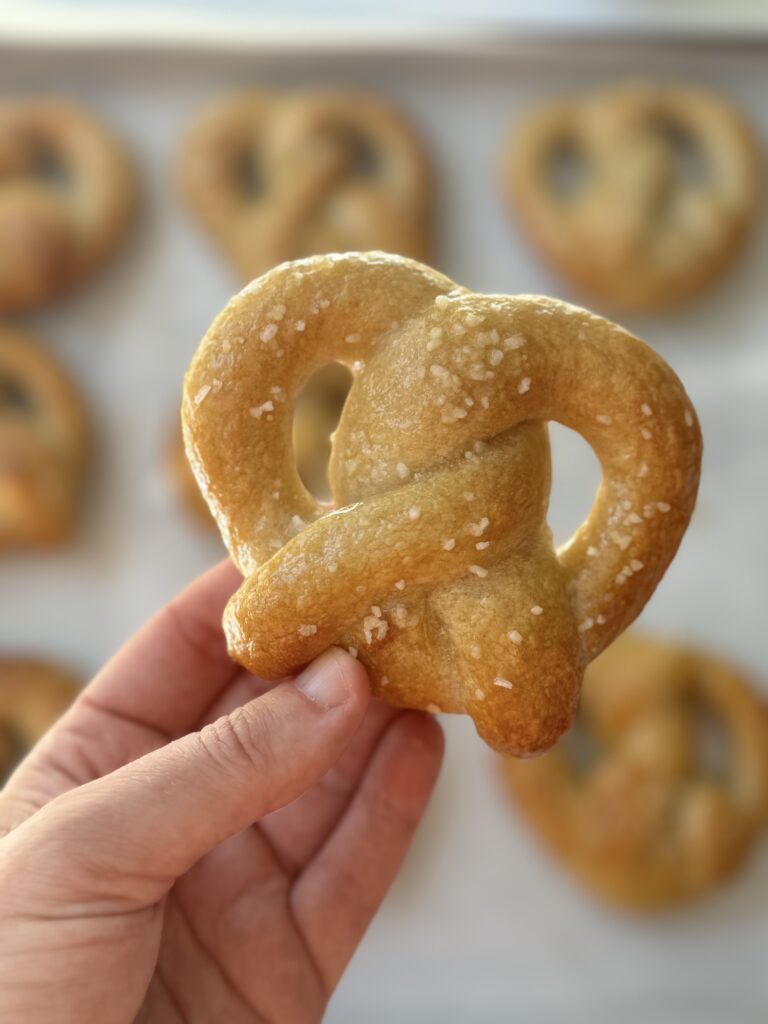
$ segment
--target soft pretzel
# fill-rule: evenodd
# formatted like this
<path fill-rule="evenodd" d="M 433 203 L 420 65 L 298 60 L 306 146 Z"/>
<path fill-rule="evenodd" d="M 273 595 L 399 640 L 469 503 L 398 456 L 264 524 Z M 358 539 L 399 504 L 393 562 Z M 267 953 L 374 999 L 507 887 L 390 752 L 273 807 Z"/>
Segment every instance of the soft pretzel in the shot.
<path fill-rule="evenodd" d="M 504 154 L 504 185 L 529 233 L 544 253 L 561 271 L 594 296 L 617 308 L 652 309 L 675 304 L 707 288 L 732 260 L 753 221 L 759 186 L 759 165 L 751 133 L 739 114 L 716 95 L 694 88 L 636 83 L 605 89 L 588 96 L 558 100 L 534 112 L 511 135 Z"/>
<path fill-rule="evenodd" d="M 670 644 L 627 635 L 602 654 L 587 670 L 579 719 L 595 747 L 594 762 L 583 767 L 566 742 L 533 763 L 504 760 L 503 771 L 510 790 L 542 837 L 582 881 L 608 901 L 637 908 L 659 906 L 699 896 L 739 866 L 765 825 L 768 808 L 768 709 L 739 671 L 717 658 Z"/>
<path fill-rule="evenodd" d="M 79 683 L 66 671 L 47 663 L 30 659 L 0 658 L 0 788 L 4 785 L 14 768 L 43 734 L 67 708 L 78 693 Z"/>
<path fill-rule="evenodd" d="M 193 124 L 181 154 L 180 181 L 189 205 L 246 281 L 284 260 L 334 251 L 382 249 L 418 258 L 428 255 L 430 176 L 422 147 L 409 126 L 385 103 L 367 95 L 330 91 L 283 93 L 249 91 L 222 98 L 205 109 Z"/>
<path fill-rule="evenodd" d="M 355 650 L 370 672 L 375 693 L 394 704 L 470 714 L 483 738 L 500 751 L 527 755 L 549 747 L 573 720 L 584 665 L 636 617 L 669 563 L 689 520 L 697 491 L 701 442 L 696 416 L 679 380 L 658 355 L 624 330 L 590 313 L 550 298 L 475 295 L 425 266 L 403 258 L 373 253 L 320 257 L 279 266 L 237 295 L 210 327 L 187 374 L 182 408 L 187 456 L 234 560 L 246 578 L 226 610 L 224 623 L 232 656 L 257 674 L 279 678 L 339 642 Z M 334 440 L 330 466 L 334 511 L 316 502 L 299 481 L 290 441 L 294 396 L 316 367 L 331 360 L 343 361 L 355 376 Z M 546 420 L 556 419 L 583 434 L 601 459 L 604 479 L 591 514 L 567 545 L 555 553 L 546 519 L 551 471 Z"/>
<path fill-rule="evenodd" d="M 70 379 L 47 352 L 33 338 L 8 328 L 0 328 L 0 549 L 19 545 L 52 543 L 65 539 L 73 530 L 89 453 L 89 433 L 83 405 Z"/>
<path fill-rule="evenodd" d="M 44 303 L 75 286 L 102 264 L 121 240 L 135 205 L 136 184 L 132 167 L 121 145 L 94 116 L 74 104 L 51 98 L 7 98 L 0 101 L 0 311 L 16 310 Z"/>

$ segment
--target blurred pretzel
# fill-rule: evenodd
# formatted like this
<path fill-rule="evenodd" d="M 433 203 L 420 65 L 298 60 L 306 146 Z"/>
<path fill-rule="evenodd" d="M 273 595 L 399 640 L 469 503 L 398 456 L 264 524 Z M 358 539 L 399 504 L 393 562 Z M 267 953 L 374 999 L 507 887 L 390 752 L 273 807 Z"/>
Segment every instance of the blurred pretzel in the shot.
<path fill-rule="evenodd" d="M 742 861 L 764 827 L 768 810 L 768 709 L 738 670 L 709 655 L 638 637 L 626 635 L 609 648 L 587 669 L 579 719 L 595 747 L 592 762 L 581 766 L 566 742 L 533 763 L 505 760 L 503 769 L 510 791 L 544 839 L 577 876 L 607 901 L 638 908 L 662 906 L 701 895 L 734 870 Z"/>
<path fill-rule="evenodd" d="M 89 453 L 89 432 L 83 405 L 67 375 L 34 339 L 17 331 L 0 327 L 0 549 L 21 545 L 53 543 L 65 539 L 73 530 Z"/>
<path fill-rule="evenodd" d="M 284 260 L 332 251 L 382 249 L 423 259 L 429 249 L 429 204 L 431 181 L 422 147 L 408 125 L 386 103 L 361 94 L 327 91 L 286 94 L 249 91 L 218 100 L 204 110 L 193 124 L 181 153 L 180 184 L 189 205 L 246 281 Z"/>
<path fill-rule="evenodd" d="M 701 441 L 695 413 L 676 375 L 650 348 L 610 322 L 554 299 L 475 295 L 420 263 L 376 253 L 321 257 L 279 266 L 237 295 L 211 325 L 187 374 L 182 412 L 188 457 L 233 558 L 246 578 L 224 615 L 230 650 L 237 660 L 259 675 L 279 677 L 313 658 L 332 643 L 353 647 L 369 670 L 376 694 L 395 704 L 470 714 L 484 739 L 499 750 L 526 755 L 549 747 L 573 720 L 583 667 L 635 618 L 666 568 L 689 521 L 698 483 Z M 351 366 L 355 378 L 334 437 L 330 468 L 333 511 L 317 502 L 300 483 L 290 442 L 295 396 L 316 367 L 331 360 Z M 581 432 L 602 460 L 603 482 L 590 515 L 567 545 L 555 552 L 546 516 L 550 487 L 549 418 Z"/>
<path fill-rule="evenodd" d="M 0 788 L 4 785 L 14 768 L 47 730 L 67 708 L 78 693 L 79 684 L 69 673 L 55 666 L 37 660 L 0 658 Z"/>
<path fill-rule="evenodd" d="M 753 222 L 758 193 L 759 167 L 753 136 L 739 114 L 716 95 L 694 88 L 636 83 L 609 88 L 586 96 L 555 101 L 533 112 L 510 137 L 504 156 L 504 183 L 524 224 L 543 252 L 565 275 L 610 306 L 631 309 L 655 309 L 683 301 L 706 288 L 730 264 Z"/>
<path fill-rule="evenodd" d="M 73 104 L 51 98 L 7 98 L 0 101 L 0 312 L 40 305 L 74 287 L 102 264 L 120 241 L 134 208 L 136 187 L 132 167 L 120 144 L 91 114 Z"/>

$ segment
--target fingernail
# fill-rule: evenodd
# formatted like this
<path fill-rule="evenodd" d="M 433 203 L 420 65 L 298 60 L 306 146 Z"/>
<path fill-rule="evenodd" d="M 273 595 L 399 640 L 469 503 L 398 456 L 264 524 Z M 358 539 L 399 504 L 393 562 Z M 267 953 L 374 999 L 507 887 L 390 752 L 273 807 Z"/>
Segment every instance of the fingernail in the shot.
<path fill-rule="evenodd" d="M 327 651 L 307 667 L 295 680 L 296 687 L 314 702 L 326 710 L 340 706 L 349 699 L 349 686 L 338 654 L 333 651 Z"/>

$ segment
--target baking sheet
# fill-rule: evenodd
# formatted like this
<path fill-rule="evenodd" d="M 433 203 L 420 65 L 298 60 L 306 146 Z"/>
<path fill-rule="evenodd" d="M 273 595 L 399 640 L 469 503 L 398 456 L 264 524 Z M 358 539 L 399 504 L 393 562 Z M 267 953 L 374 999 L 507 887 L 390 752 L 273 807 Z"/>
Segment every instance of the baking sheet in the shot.
<path fill-rule="evenodd" d="M 482 291 L 540 292 L 578 298 L 543 266 L 501 209 L 494 166 L 503 131 L 524 109 L 550 95 L 596 85 L 620 75 L 654 74 L 708 84 L 733 98 L 768 140 L 768 61 L 764 52 L 623 49 L 618 56 L 607 48 L 572 45 L 565 65 L 560 51 L 528 57 L 524 47 L 494 56 L 346 55 L 342 57 L 187 53 L 87 53 L 0 49 L 0 91 L 61 91 L 93 104 L 126 137 L 138 156 L 144 191 L 143 210 L 129 243 L 115 264 L 69 301 L 22 321 L 41 334 L 80 380 L 92 411 L 99 446 L 85 520 L 76 542 L 59 552 L 5 556 L 0 564 L 0 649 L 31 649 L 91 672 L 159 605 L 221 554 L 221 547 L 179 509 L 163 465 L 175 418 L 183 370 L 210 320 L 239 284 L 179 206 L 170 175 L 180 128 L 211 94 L 242 84 L 347 84 L 387 94 L 413 117 L 434 156 L 438 193 L 438 266 L 459 282 Z M 659 1021 L 748 1024 L 764 1017 L 768 998 L 768 843 L 730 886 L 693 908 L 640 920 L 603 910 L 560 873 L 510 811 L 496 783 L 493 758 L 475 737 L 470 722 L 446 717 L 448 762 L 408 864 L 347 974 L 328 1014 L 331 1022 L 546 1022 Z M 680 373 L 699 411 L 707 444 L 700 503 L 679 554 L 642 618 L 642 624 L 716 648 L 766 678 L 765 596 L 768 405 L 768 222 L 763 211 L 750 250 L 733 274 L 707 299 L 669 316 L 625 317 L 626 325 L 651 342 Z M 554 431 L 553 526 L 564 539 L 588 509 L 597 479 L 597 463 L 581 439 L 559 428 Z"/>

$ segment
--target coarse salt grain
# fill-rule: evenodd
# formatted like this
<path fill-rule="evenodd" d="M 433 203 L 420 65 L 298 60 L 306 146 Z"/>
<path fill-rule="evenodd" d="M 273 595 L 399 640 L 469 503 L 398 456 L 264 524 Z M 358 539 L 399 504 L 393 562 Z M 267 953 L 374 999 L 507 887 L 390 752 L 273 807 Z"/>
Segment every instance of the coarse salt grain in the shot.
<path fill-rule="evenodd" d="M 481 566 L 475 564 L 468 566 L 468 571 L 472 574 L 480 578 L 485 578 L 488 574 L 488 570 Z"/>
<path fill-rule="evenodd" d="M 200 405 L 210 392 L 212 387 L 209 385 L 203 385 L 198 391 L 195 396 L 194 401 L 196 405 Z"/>
<path fill-rule="evenodd" d="M 531 608 L 531 614 L 535 616 L 540 616 L 543 612 L 543 607 L 536 605 Z"/>
<path fill-rule="evenodd" d="M 269 323 L 260 331 L 259 336 L 262 341 L 266 343 L 273 339 L 276 335 L 278 331 L 278 325 L 275 323 Z"/>
<path fill-rule="evenodd" d="M 298 332 L 303 332 L 306 327 L 306 322 L 303 320 L 297 320 L 294 325 L 295 330 Z"/>
<path fill-rule="evenodd" d="M 485 700 L 485 692 L 478 686 L 474 691 L 474 695 L 477 700 L 481 701 Z"/>
<path fill-rule="evenodd" d="M 401 591 L 405 588 L 406 584 L 404 579 L 396 581 L 394 585 L 397 590 Z"/>
<path fill-rule="evenodd" d="M 511 690 L 514 688 L 514 684 L 509 680 L 503 677 L 498 676 L 494 678 L 494 685 L 501 688 Z"/>
<path fill-rule="evenodd" d="M 475 643 L 470 646 L 469 650 L 471 657 L 476 660 L 479 660 L 481 656 L 481 649 L 479 645 Z"/>
<path fill-rule="evenodd" d="M 470 523 L 468 526 L 468 530 L 471 535 L 478 537 L 482 535 L 489 524 L 489 520 L 487 517 L 483 517 L 476 523 Z"/>
<path fill-rule="evenodd" d="M 523 638 L 520 632 L 516 629 L 508 630 L 507 637 L 513 644 L 518 645 L 522 644 Z"/>
<path fill-rule="evenodd" d="M 531 384 L 531 378 L 525 376 L 518 385 L 518 393 L 523 394 L 527 393 L 529 391 Z"/>
<path fill-rule="evenodd" d="M 256 419 L 260 419 L 265 412 L 272 412 L 274 409 L 274 403 L 270 400 L 266 400 L 261 406 L 248 408 L 250 416 Z"/>
<path fill-rule="evenodd" d="M 412 506 L 408 511 L 408 516 L 410 520 L 414 521 L 418 520 L 421 514 L 421 509 L 417 506 Z"/>
<path fill-rule="evenodd" d="M 428 703 L 426 710 L 434 714 L 441 713 L 441 707 L 435 703 Z"/>
<path fill-rule="evenodd" d="M 442 546 L 444 550 L 449 551 L 453 550 L 455 548 L 456 542 L 454 538 L 449 538 L 444 541 Z"/>
<path fill-rule="evenodd" d="M 303 624 L 298 627 L 298 632 L 301 636 L 305 637 L 314 636 L 317 632 L 317 626 L 313 624 Z"/>
<path fill-rule="evenodd" d="M 490 545 L 490 541 L 480 541 L 475 544 L 475 548 L 478 550 L 483 550 L 487 549 Z"/>
<path fill-rule="evenodd" d="M 641 411 L 644 416 L 648 417 L 652 416 L 653 412 L 649 404 L 643 403 L 641 406 Z"/>
<path fill-rule="evenodd" d="M 396 470 L 400 478 L 403 479 L 407 478 L 410 474 L 410 470 L 408 466 L 403 462 L 399 462 L 396 466 Z"/>
<path fill-rule="evenodd" d="M 600 423 L 605 425 L 609 425 L 612 423 L 612 419 L 609 415 L 603 414 L 598 414 L 596 417 L 596 421 Z"/>

